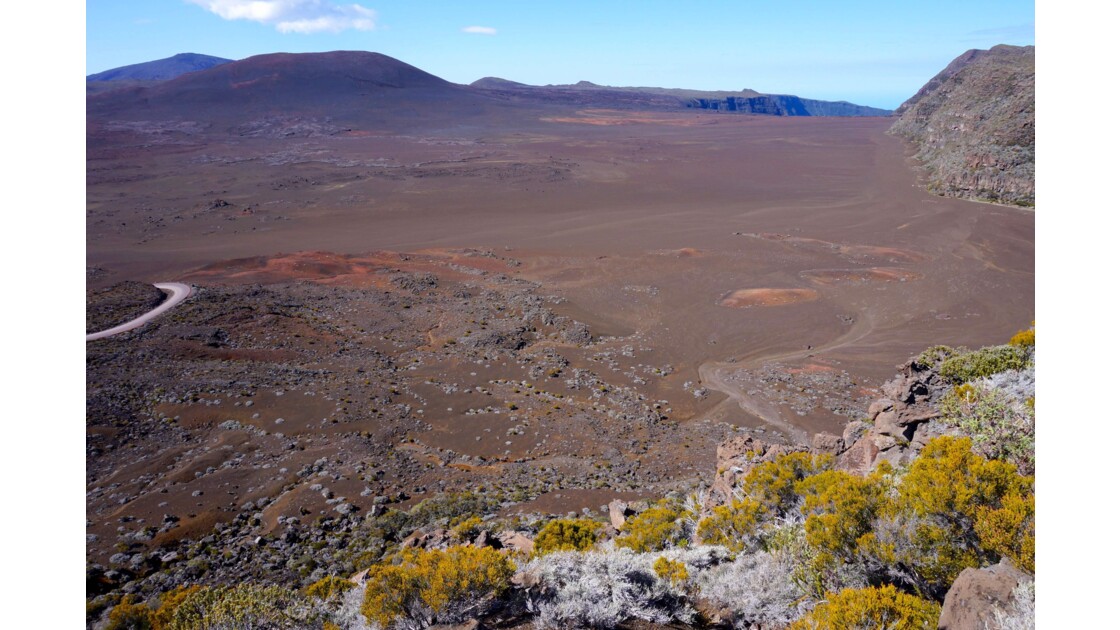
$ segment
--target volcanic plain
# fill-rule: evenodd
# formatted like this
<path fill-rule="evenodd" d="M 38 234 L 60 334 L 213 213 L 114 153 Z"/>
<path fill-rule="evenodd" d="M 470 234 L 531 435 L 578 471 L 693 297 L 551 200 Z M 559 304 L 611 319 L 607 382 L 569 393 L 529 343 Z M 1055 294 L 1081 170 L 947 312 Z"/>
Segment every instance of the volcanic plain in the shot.
<path fill-rule="evenodd" d="M 256 535 L 368 511 L 381 504 L 407 506 L 442 492 L 470 490 L 498 497 L 509 512 L 598 510 L 613 498 L 658 497 L 699 486 L 713 477 L 716 445 L 734 432 L 751 431 L 775 440 L 805 441 L 862 417 L 876 390 L 905 358 L 934 344 L 977 346 L 1002 342 L 1034 319 L 1034 212 L 929 195 L 904 141 L 886 134 L 890 118 L 823 118 L 513 106 L 460 124 L 447 116 L 428 126 L 415 122 L 423 108 L 400 114 L 402 125 L 342 123 L 325 116 L 266 115 L 237 125 L 109 113 L 91 120 L 87 142 L 87 279 L 90 328 L 124 322 L 159 299 L 138 283 L 182 281 L 197 287 L 189 300 L 142 329 L 87 344 L 87 524 L 89 561 L 107 563 L 114 554 L 173 549 L 215 535 L 222 546 L 242 544 L 221 536 L 231 522 Z"/>

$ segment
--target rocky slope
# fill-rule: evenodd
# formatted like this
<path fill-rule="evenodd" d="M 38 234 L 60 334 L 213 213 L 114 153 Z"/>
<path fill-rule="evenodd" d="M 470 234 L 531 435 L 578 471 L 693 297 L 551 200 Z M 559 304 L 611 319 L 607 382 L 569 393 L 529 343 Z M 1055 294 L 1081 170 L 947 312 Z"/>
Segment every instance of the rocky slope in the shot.
<path fill-rule="evenodd" d="M 958 57 L 897 110 L 900 117 L 889 132 L 916 143 L 918 150 L 916 156 L 929 170 L 929 189 L 938 194 L 1024 206 L 1034 206 L 1034 85 L 1034 46 L 1021 47 L 1001 45 L 988 50 L 971 50 Z"/>

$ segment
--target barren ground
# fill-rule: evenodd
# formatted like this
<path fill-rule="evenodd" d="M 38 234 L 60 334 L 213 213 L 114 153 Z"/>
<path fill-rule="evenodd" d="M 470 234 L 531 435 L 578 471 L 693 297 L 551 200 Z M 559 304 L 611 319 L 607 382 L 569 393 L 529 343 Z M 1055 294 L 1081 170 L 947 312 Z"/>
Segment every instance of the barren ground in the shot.
<path fill-rule="evenodd" d="M 127 314 L 126 293 L 100 292 L 122 281 L 184 280 L 201 287 L 198 294 L 143 330 L 88 345 L 88 510 L 91 560 L 105 561 L 117 545 L 152 548 L 200 535 L 241 512 L 261 513 L 264 532 L 282 518 L 314 518 L 346 503 L 367 511 L 379 495 L 406 505 L 443 490 L 484 488 L 503 497 L 509 512 L 597 509 L 614 497 L 659 496 L 709 479 L 717 443 L 737 427 L 801 440 L 821 430 L 839 434 L 904 358 L 933 344 L 978 345 L 1002 342 L 1034 318 L 1034 218 L 1032 212 L 927 195 L 901 141 L 885 135 L 888 119 L 821 119 L 591 111 L 505 126 L 408 137 L 370 129 L 308 137 L 240 137 L 158 122 L 99 129 L 88 150 L 87 260 L 91 303 Z"/>

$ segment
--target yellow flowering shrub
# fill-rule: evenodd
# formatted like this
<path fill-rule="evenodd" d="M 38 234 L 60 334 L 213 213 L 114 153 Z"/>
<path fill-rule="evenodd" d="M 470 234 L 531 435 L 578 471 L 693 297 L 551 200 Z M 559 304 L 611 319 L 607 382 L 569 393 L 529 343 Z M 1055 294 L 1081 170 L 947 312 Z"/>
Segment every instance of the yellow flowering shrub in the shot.
<path fill-rule="evenodd" d="M 539 556 L 558 551 L 585 551 L 591 548 L 598 540 L 598 533 L 601 528 L 599 523 L 590 519 L 557 519 L 550 522 L 543 527 L 534 539 L 534 555 Z"/>
<path fill-rule="evenodd" d="M 678 520 L 685 514 L 683 508 L 674 502 L 667 500 L 661 500 L 657 504 L 627 520 L 621 530 L 621 535 L 615 539 L 616 545 L 631 549 L 636 552 L 651 552 L 663 550 L 684 542 L 684 529 Z"/>
<path fill-rule="evenodd" d="M 827 595 L 825 603 L 819 605 L 804 617 L 789 625 L 789 630 L 909 630 L 936 629 L 940 611 L 940 605 L 905 593 L 889 585 L 882 587 L 872 587 L 860 589 L 847 589 Z"/>
<path fill-rule="evenodd" d="M 361 612 L 367 619 L 387 628 L 403 616 L 421 622 L 435 620 L 441 623 L 457 623 L 470 613 L 478 612 L 508 589 L 510 579 L 515 571 L 515 565 L 506 555 L 494 549 L 459 546 L 444 550 L 406 549 L 401 555 L 401 563 L 397 565 L 375 565 L 367 575 L 367 584 Z"/>

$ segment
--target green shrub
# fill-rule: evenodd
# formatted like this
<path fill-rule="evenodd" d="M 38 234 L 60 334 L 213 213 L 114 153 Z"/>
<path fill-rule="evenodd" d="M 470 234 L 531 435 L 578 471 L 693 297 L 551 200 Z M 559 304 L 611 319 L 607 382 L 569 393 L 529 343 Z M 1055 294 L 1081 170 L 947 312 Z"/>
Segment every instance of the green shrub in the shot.
<path fill-rule="evenodd" d="M 937 368 L 944 360 L 958 356 L 968 350 L 941 345 L 928 348 L 916 357 L 916 363 L 920 366 L 927 368 Z"/>
<path fill-rule="evenodd" d="M 598 535 L 601 525 L 595 521 L 588 519 L 557 519 L 551 521 L 542 528 L 534 539 L 534 556 L 540 556 L 559 551 L 585 551 L 593 547 L 598 540 Z"/>
<path fill-rule="evenodd" d="M 224 630 L 228 628 L 251 629 L 306 627 L 323 623 L 311 602 L 298 593 L 274 585 L 264 586 L 249 584 L 241 584 L 231 587 L 201 588 L 184 597 L 174 612 L 167 626 L 168 630 Z"/>
<path fill-rule="evenodd" d="M 940 374 L 948 381 L 959 384 L 987 377 L 1004 371 L 1025 369 L 1030 365 L 1031 357 L 1030 347 L 1005 345 L 988 347 L 945 359 L 940 366 Z"/>
<path fill-rule="evenodd" d="M 941 610 L 938 604 L 907 594 L 888 585 L 883 587 L 872 587 L 860 589 L 845 589 L 827 596 L 825 603 L 819 605 L 807 615 L 789 626 L 790 630 L 851 630 L 856 629 L 879 630 L 917 630 L 924 629 L 935 630 Z"/>
<path fill-rule="evenodd" d="M 402 554 L 400 565 L 376 565 L 369 570 L 361 613 L 370 621 L 387 628 L 401 621 L 424 627 L 433 623 L 460 623 L 470 616 L 484 614 L 487 606 L 508 589 L 515 566 L 507 556 L 494 549 L 461 546 L 443 550 L 406 549 Z"/>
<path fill-rule="evenodd" d="M 949 425 L 961 429 L 973 442 L 974 450 L 991 459 L 999 459 L 1015 464 L 1023 474 L 1033 474 L 1035 465 L 1035 422 L 1033 405 L 1019 404 L 999 389 L 982 387 L 976 388 L 967 383 L 957 388 L 957 396 L 944 396 L 939 406 L 943 421 Z"/>

